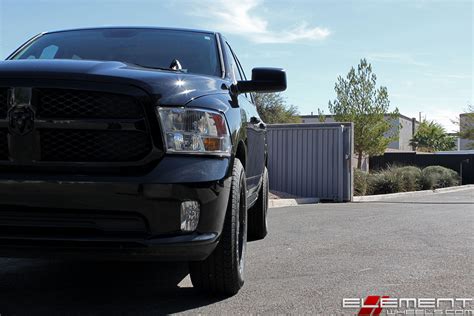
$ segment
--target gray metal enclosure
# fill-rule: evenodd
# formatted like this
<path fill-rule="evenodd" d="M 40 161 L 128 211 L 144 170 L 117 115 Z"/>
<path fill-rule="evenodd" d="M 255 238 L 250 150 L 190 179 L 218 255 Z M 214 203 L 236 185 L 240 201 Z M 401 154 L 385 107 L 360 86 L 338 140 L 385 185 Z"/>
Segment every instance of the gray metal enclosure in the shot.
<path fill-rule="evenodd" d="M 268 125 L 268 146 L 269 158 L 268 165 L 270 185 L 271 190 L 285 192 L 302 197 L 316 197 L 323 200 L 346 201 L 351 201 L 353 194 L 352 158 L 353 148 L 353 123 L 321 123 L 319 124 L 276 124 Z"/>

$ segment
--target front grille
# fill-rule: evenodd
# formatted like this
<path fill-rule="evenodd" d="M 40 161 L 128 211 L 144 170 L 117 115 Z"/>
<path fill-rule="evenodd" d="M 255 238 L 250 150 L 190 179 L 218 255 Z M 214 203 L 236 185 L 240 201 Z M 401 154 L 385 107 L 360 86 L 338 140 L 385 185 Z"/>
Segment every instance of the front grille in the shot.
<path fill-rule="evenodd" d="M 5 118 L 7 114 L 7 97 L 8 89 L 6 88 L 1 88 L 0 86 L 0 118 Z"/>
<path fill-rule="evenodd" d="M 1 130 L 0 128 L 0 160 L 8 160 L 9 156 L 8 143 L 8 132 L 5 128 L 5 130 Z"/>
<path fill-rule="evenodd" d="M 12 170 L 18 167 L 34 169 L 41 171 L 54 166 L 58 168 L 74 168 L 82 168 L 86 173 L 93 168 L 93 172 L 110 172 L 115 168 L 140 171 L 142 167 L 149 166 L 153 147 L 151 134 L 148 126 L 147 117 L 141 99 L 135 96 L 136 90 L 119 90 L 128 94 L 68 89 L 15 87 L 7 88 L 0 87 L 0 161 L 2 172 Z M 18 126 L 21 115 L 8 116 L 8 110 L 13 107 L 20 114 L 25 104 L 34 114 L 28 123 L 33 128 L 23 134 L 12 127 Z M 14 94 L 23 97 L 10 105 L 7 103 L 9 88 Z"/>
<path fill-rule="evenodd" d="M 37 102 L 36 106 L 37 116 L 43 118 L 68 118 L 75 119 L 79 118 L 96 119 L 131 119 L 143 117 L 143 109 L 133 97 L 108 93 L 89 91 L 83 91 L 59 89 L 37 89 Z"/>
<path fill-rule="evenodd" d="M 150 152 L 151 144 L 148 134 L 143 132 L 119 131 L 98 131 L 76 130 L 43 130 L 40 132 L 41 146 L 41 161 L 47 161 L 80 162 L 127 162 L 139 160 L 143 158 Z"/>

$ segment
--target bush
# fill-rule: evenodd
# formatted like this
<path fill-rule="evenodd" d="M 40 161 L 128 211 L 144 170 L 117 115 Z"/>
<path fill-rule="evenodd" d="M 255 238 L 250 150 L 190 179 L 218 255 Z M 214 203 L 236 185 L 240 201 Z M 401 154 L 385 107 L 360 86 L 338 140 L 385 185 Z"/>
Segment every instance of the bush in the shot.
<path fill-rule="evenodd" d="M 433 189 L 448 187 L 452 186 L 459 185 L 459 177 L 456 171 L 440 166 L 430 166 L 422 169 L 422 188 L 426 190 Z"/>
<path fill-rule="evenodd" d="M 402 183 L 400 173 L 396 172 L 396 168 L 389 168 L 385 170 L 370 174 L 368 178 L 368 188 L 367 193 L 372 195 L 375 194 L 383 194 L 401 192 L 402 190 Z"/>
<path fill-rule="evenodd" d="M 367 184 L 368 173 L 363 171 L 359 169 L 355 169 L 354 172 L 354 195 L 359 196 L 366 195 L 367 191 L 368 183 Z"/>
<path fill-rule="evenodd" d="M 413 191 L 417 191 L 422 189 L 422 171 L 420 168 L 412 166 L 407 166 L 403 167 L 399 167 L 394 170 L 397 174 L 398 181 L 401 181 L 400 185 L 403 192 Z"/>
<path fill-rule="evenodd" d="M 383 194 L 423 190 L 440 188 L 452 186 L 459 184 L 459 178 L 457 173 L 453 170 L 439 166 L 432 166 L 422 169 L 413 166 L 397 167 L 393 166 L 383 170 L 369 174 L 356 169 L 354 173 L 354 195 L 366 195 Z"/>

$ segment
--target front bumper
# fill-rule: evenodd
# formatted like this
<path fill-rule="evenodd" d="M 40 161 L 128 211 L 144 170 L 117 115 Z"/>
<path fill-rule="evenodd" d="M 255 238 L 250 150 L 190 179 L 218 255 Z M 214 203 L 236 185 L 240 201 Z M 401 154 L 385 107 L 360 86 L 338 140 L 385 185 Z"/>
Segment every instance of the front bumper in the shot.
<path fill-rule="evenodd" d="M 11 257 L 73 257 L 99 259 L 203 260 L 213 251 L 217 244 L 221 233 L 230 192 L 229 159 L 199 157 L 165 156 L 159 164 L 148 174 L 140 177 L 52 176 L 43 175 L 3 174 L 0 179 L 0 256 Z M 200 203 L 201 209 L 198 227 L 194 233 L 184 233 L 180 231 L 180 203 L 189 200 L 195 200 Z"/>

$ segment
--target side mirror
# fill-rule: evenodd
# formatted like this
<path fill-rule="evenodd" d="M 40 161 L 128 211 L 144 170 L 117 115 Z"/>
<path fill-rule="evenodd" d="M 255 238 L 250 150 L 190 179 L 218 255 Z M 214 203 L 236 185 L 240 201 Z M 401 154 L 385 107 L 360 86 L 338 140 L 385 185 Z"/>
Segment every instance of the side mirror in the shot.
<path fill-rule="evenodd" d="M 252 80 L 248 81 L 238 81 L 236 87 L 237 93 L 258 92 L 278 92 L 286 90 L 287 86 L 286 73 L 284 69 L 276 68 L 254 68 L 252 71 Z"/>

